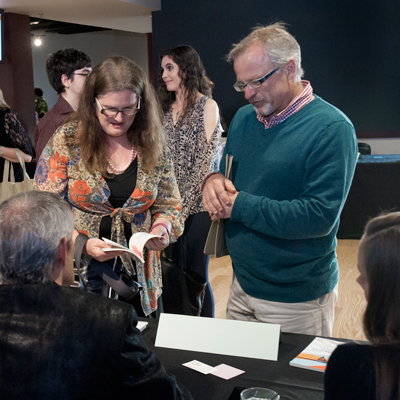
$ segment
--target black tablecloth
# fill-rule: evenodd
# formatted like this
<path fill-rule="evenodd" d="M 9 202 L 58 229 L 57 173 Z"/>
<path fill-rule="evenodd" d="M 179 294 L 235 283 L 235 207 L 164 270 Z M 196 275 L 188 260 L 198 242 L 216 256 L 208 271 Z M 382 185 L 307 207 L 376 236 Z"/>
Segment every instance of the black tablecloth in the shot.
<path fill-rule="evenodd" d="M 313 336 L 285 333 L 282 334 L 282 341 L 279 346 L 278 361 L 268 361 L 246 358 L 222 355 L 154 347 L 158 321 L 145 319 L 149 324 L 143 333 L 144 338 L 150 349 L 154 351 L 165 367 L 167 371 L 175 375 L 178 381 L 190 390 L 194 399 L 205 400 L 227 400 L 235 387 L 250 387 L 255 386 L 266 387 L 274 390 L 281 395 L 282 400 L 305 399 L 310 400 L 323 399 L 323 385 L 324 373 L 289 366 L 289 362 L 305 348 L 314 338 Z M 181 365 L 192 360 L 197 360 L 214 367 L 222 363 L 245 371 L 245 373 L 229 380 L 225 380 L 212 375 L 204 375 Z"/>
<path fill-rule="evenodd" d="M 340 224 L 337 236 L 340 239 L 360 239 L 367 221 L 383 212 L 396 211 L 400 211 L 400 155 L 361 155 L 357 163 L 355 173 L 348 197 L 340 217 Z"/>

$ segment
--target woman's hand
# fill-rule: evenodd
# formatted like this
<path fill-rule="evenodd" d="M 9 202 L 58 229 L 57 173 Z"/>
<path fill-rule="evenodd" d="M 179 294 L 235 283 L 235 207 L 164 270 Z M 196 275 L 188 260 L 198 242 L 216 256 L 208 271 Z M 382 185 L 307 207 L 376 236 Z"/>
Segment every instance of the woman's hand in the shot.
<path fill-rule="evenodd" d="M 84 248 L 84 252 L 95 259 L 101 262 L 109 260 L 121 255 L 121 251 L 117 251 L 105 252 L 101 249 L 105 248 L 110 247 L 112 246 L 107 245 L 103 240 L 94 238 L 88 240 Z"/>
<path fill-rule="evenodd" d="M 171 223 L 167 219 L 163 218 L 164 219 L 159 219 L 154 222 L 152 229 L 151 227 L 150 233 L 155 235 L 159 235 L 160 237 L 150 239 L 146 244 L 146 247 L 150 250 L 160 251 L 166 248 L 169 244 L 169 235 L 171 227 Z"/>
<path fill-rule="evenodd" d="M 1 146 L 0 151 L 1 157 L 9 161 L 18 163 L 20 161 L 19 160 L 13 148 L 12 148 Z M 25 163 L 29 163 L 32 159 L 32 155 L 27 154 L 20 150 Z"/>

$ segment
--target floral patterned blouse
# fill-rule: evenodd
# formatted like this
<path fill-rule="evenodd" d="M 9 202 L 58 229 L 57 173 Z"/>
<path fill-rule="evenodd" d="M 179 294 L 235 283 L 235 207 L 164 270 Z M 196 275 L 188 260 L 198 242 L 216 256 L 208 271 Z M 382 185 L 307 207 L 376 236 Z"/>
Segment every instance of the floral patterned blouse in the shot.
<path fill-rule="evenodd" d="M 89 173 L 85 167 L 80 155 L 80 149 L 76 143 L 76 138 L 79 133 L 78 124 L 74 122 L 61 126 L 52 137 L 45 148 L 38 162 L 35 175 L 35 189 L 58 193 L 72 206 L 75 218 L 75 229 L 85 234 L 90 238 L 98 238 L 100 225 L 103 216 L 112 216 L 111 240 L 127 247 L 127 242 L 125 237 L 123 220 L 131 224 L 132 234 L 139 232 L 148 232 L 156 219 L 161 218 L 167 218 L 172 224 L 170 242 L 176 241 L 183 231 L 183 222 L 181 214 L 181 201 L 174 174 L 169 150 L 166 146 L 163 155 L 156 166 L 150 170 L 143 169 L 141 156 L 138 154 L 138 167 L 136 188 L 122 208 L 114 209 L 108 201 L 110 190 L 105 180 L 100 172 Z M 161 268 L 159 252 L 145 250 L 145 263 L 136 262 L 138 282 L 144 287 L 141 291 L 141 301 L 143 310 L 146 316 L 157 309 L 157 299 L 162 294 Z M 127 255 L 123 255 L 121 260 L 132 272 L 132 266 Z"/>

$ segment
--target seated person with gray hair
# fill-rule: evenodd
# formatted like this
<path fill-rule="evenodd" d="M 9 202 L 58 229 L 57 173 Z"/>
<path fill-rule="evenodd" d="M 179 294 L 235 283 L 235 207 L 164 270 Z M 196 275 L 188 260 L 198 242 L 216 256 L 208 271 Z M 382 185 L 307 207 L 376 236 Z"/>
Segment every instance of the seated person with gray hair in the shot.
<path fill-rule="evenodd" d="M 3 399 L 52 400 L 145 398 L 150 399 L 192 399 L 186 388 L 178 384 L 173 376 L 168 374 L 156 356 L 146 347 L 140 332 L 136 327 L 137 317 L 133 307 L 125 303 L 91 294 L 69 286 L 74 281 L 72 232 L 74 228 L 74 219 L 68 204 L 54 193 L 32 191 L 18 194 L 0 204 L 0 392 Z"/>

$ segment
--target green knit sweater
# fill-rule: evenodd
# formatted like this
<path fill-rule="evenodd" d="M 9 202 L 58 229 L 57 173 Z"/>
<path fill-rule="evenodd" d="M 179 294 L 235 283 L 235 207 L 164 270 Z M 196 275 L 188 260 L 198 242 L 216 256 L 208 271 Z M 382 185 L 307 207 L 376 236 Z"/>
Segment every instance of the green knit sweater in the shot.
<path fill-rule="evenodd" d="M 257 119 L 252 105 L 245 106 L 238 111 L 231 124 L 224 154 L 233 154 L 233 183 L 239 192 L 233 207 L 231 218 L 226 221 L 225 234 L 235 273 L 244 291 L 254 297 L 272 301 L 292 303 L 312 300 L 332 291 L 338 281 L 338 268 L 335 250 L 339 217 L 351 184 L 356 162 L 357 146 L 353 125 L 343 113 L 317 96 L 316 98 L 292 116 L 276 126 L 266 129 Z M 222 161 L 220 170 L 223 174 L 225 166 Z"/>

